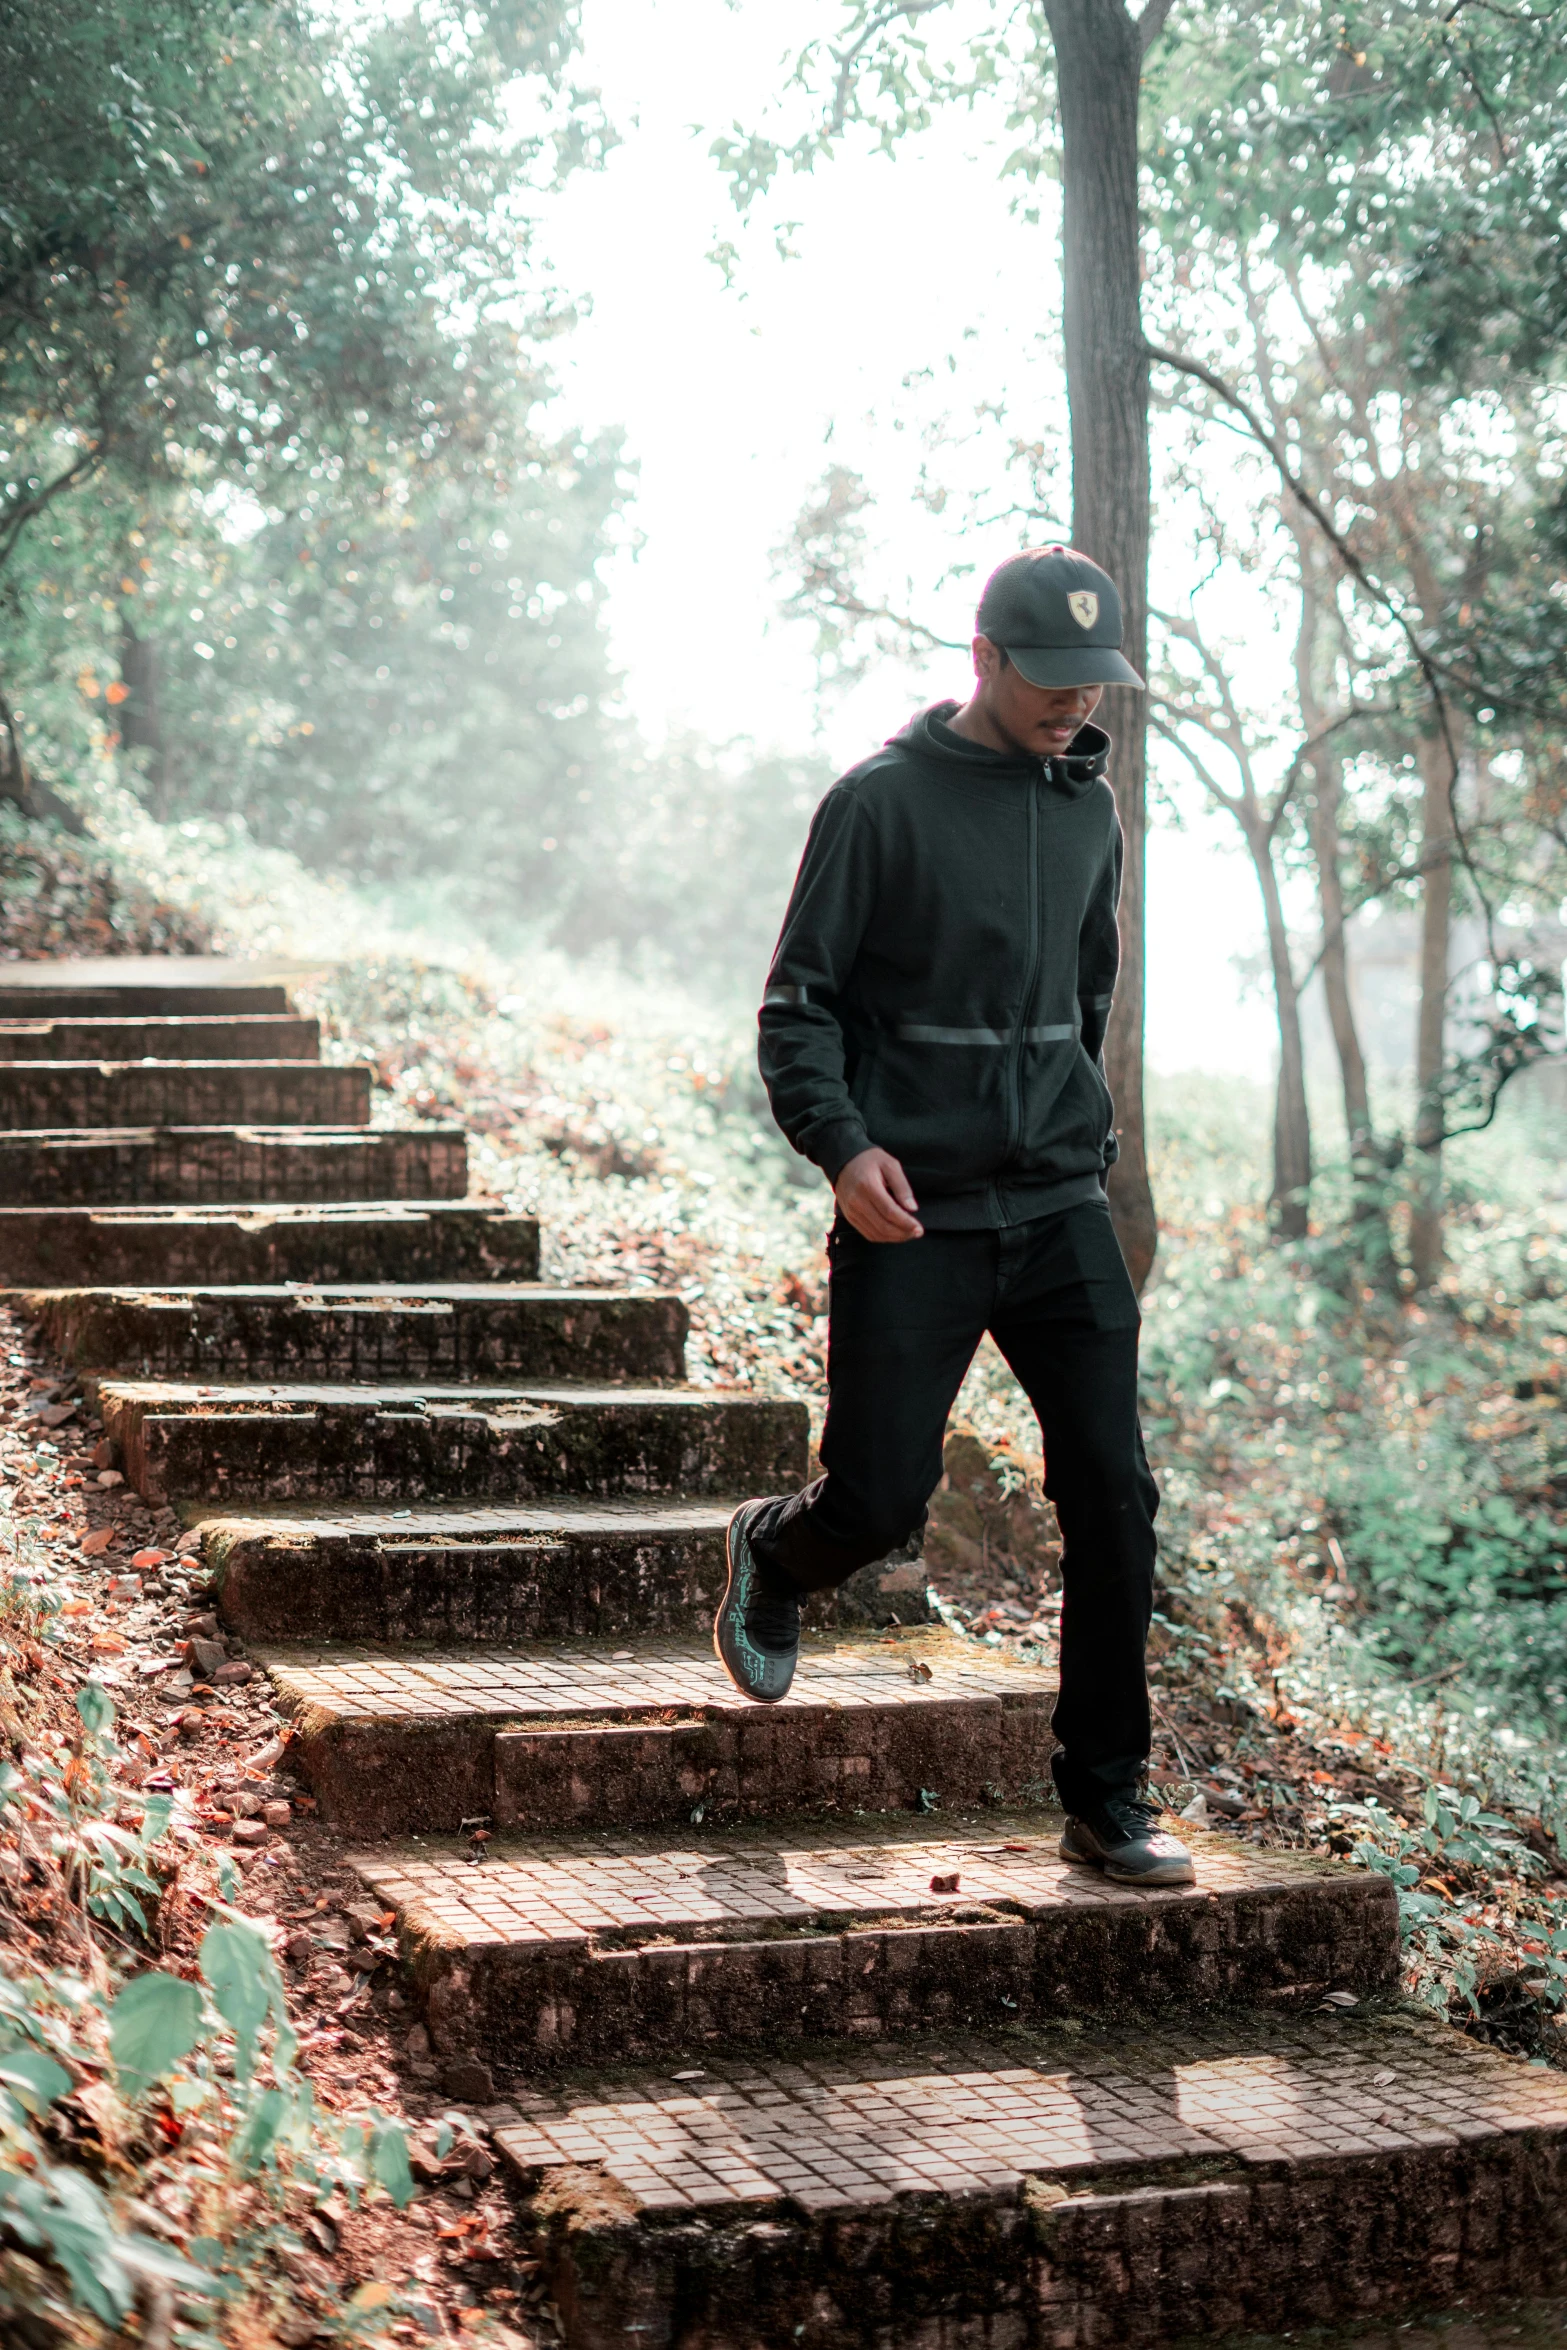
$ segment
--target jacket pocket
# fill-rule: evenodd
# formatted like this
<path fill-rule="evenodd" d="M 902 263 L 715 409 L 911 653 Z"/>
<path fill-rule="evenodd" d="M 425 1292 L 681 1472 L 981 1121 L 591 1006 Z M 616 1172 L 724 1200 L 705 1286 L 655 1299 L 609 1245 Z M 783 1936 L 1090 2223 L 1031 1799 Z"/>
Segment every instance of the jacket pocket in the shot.
<path fill-rule="evenodd" d="M 1047 1106 L 1040 1100 L 1042 1114 L 1027 1132 L 1022 1159 L 1028 1172 L 1063 1178 L 1102 1170 L 1113 1121 L 1113 1104 L 1108 1086 L 1098 1067 L 1079 1044 L 1064 1082 Z"/>
<path fill-rule="evenodd" d="M 857 1069 L 852 1091 L 872 1141 L 899 1159 L 918 1193 L 922 1181 L 940 1190 L 956 1189 L 993 1175 L 1005 1151 L 1008 1053 L 994 1046 L 966 1046 L 884 1037 L 867 1053 Z"/>

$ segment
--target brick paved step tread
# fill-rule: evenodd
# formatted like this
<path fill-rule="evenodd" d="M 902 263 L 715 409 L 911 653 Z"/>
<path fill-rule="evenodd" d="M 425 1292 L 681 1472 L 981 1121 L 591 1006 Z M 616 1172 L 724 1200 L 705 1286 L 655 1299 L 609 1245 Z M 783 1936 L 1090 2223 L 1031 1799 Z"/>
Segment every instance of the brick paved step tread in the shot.
<path fill-rule="evenodd" d="M 183 1127 L 254 1123 L 277 1126 L 365 1126 L 369 1120 L 371 1071 L 363 1066 L 332 1066 L 300 1060 L 244 1061 L 217 1059 L 172 1062 L 0 1061 L 0 1126 L 13 1131 L 67 1128 Z"/>
<path fill-rule="evenodd" d="M 0 1017 L 0 1061 L 173 1061 L 227 1059 L 250 1061 L 319 1061 L 319 1023 L 315 1018 L 278 1014 L 263 1015 L 172 1017 Z"/>
<path fill-rule="evenodd" d="M 1048 1786 L 1054 1677 L 934 1630 L 872 1639 L 808 1630 L 792 1694 L 778 1706 L 758 1707 L 739 1696 L 706 1640 L 636 1637 L 629 1647 L 547 1640 L 523 1646 L 414 1650 L 365 1643 L 318 1649 L 250 1645 L 299 1727 L 294 1751 L 331 1824 L 353 1834 L 456 1831 L 464 1818 L 490 1816 L 503 1828 L 688 1824 L 695 1809 L 714 1819 L 858 1807 L 868 1811 L 913 1810 L 927 1788 L 948 1805 L 1040 1797 Z"/>
<path fill-rule="evenodd" d="M 129 1481 L 149 1500 L 518 1499 L 553 1493 L 783 1492 L 804 1482 L 808 1423 L 805 1406 L 722 1390 L 529 1382 L 486 1385 L 129 1381 L 115 1377 L 90 1381 L 108 1433 L 121 1444 Z"/>
<path fill-rule="evenodd" d="M 424 1123 L 406 1128 L 268 1125 L 249 1122 L 197 1126 L 7 1132 L 0 1128 L 0 1204 L 20 1206 L 294 1204 L 421 1202 L 463 1198 L 467 1190 L 467 1144 L 462 1127 Z"/>
<path fill-rule="evenodd" d="M 826 1821 L 496 1838 L 476 1867 L 452 1837 L 357 1852 L 351 1862 L 378 1900 L 397 1910 L 405 1955 L 437 2056 L 514 2066 L 635 2061 L 680 2049 L 758 2046 L 789 2033 L 883 2038 L 912 2030 L 1001 2028 L 1051 2015 L 1316 1997 L 1331 1987 L 1360 1996 L 1392 1987 L 1400 1965 L 1396 1893 L 1384 1877 L 1196 1834 L 1197 1884 L 1188 1888 L 1130 1890 L 1058 1858 L 1059 1813 L 983 1811 L 945 1826 L 890 1814 Z M 957 1875 L 956 1893 L 934 1891 L 931 1880 Z"/>
<path fill-rule="evenodd" d="M 1078 2350 L 1148 2350 L 1171 2342 L 1330 2324 L 1425 2305 L 1558 2289 L 1567 2270 L 1567 2081 L 1401 2013 L 1375 2012 L 1345 2020 L 1217 2017 L 1132 2033 L 1095 2028 L 732 2059 L 575 2081 L 553 2095 L 534 2084 L 494 2142 L 534 2200 L 547 2273 L 573 2346 L 676 2338 L 754 2350 Z"/>
<path fill-rule="evenodd" d="M 0 1208 L 0 1289 L 42 1288 L 72 1284 L 302 1285 L 308 1283 L 529 1280 L 538 1274 L 539 1236 L 536 1217 L 510 1214 L 498 1201 L 474 1199 L 313 1204 L 241 1203 L 230 1206 Z"/>
<path fill-rule="evenodd" d="M 565 1495 L 534 1503 L 342 1507 L 326 1504 L 209 1513 L 188 1507 L 187 1518 L 204 1529 L 204 1560 L 221 1582 L 224 1618 L 248 1639 L 513 1643 L 544 1638 L 614 1638 L 635 1633 L 708 1632 L 725 1577 L 724 1534 L 736 1497 L 620 1497 L 608 1502 Z M 818 1595 L 810 1605 L 812 1623 L 922 1621 L 929 1616 L 924 1570 L 915 1562 L 868 1567 L 835 1593 Z"/>
<path fill-rule="evenodd" d="M 155 1378 L 323 1380 L 333 1382 L 434 1379 L 455 1383 L 515 1378 L 639 1381 L 683 1380 L 688 1311 L 675 1293 L 493 1283 L 483 1284 L 392 1284 L 47 1290 L 28 1293 L 24 1309 L 39 1323 L 52 1352 L 79 1366 Z"/>

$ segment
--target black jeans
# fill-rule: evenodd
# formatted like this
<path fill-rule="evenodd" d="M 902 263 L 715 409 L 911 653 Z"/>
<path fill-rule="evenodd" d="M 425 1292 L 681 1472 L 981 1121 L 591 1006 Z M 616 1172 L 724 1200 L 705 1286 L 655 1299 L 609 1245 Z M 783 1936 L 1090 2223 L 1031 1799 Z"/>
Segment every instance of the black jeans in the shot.
<path fill-rule="evenodd" d="M 757 1517 L 752 1547 L 804 1592 L 830 1588 L 905 1541 L 926 1521 L 928 1499 L 940 1481 L 946 1418 L 982 1336 L 989 1330 L 1038 1414 L 1046 1461 L 1045 1490 L 1056 1509 L 1062 1540 L 1063 1606 L 1054 1772 L 1069 1809 L 1130 1788 L 1145 1768 L 1151 1740 L 1144 1657 L 1153 1593 L 1158 1495 L 1144 1452 L 1137 1413 L 1138 1308 L 1105 1205 L 1087 1203 L 1003 1230 L 935 1231 L 905 1243 L 869 1243 L 839 1216 L 830 1240 L 829 1404 L 821 1450 L 825 1476 Z"/>

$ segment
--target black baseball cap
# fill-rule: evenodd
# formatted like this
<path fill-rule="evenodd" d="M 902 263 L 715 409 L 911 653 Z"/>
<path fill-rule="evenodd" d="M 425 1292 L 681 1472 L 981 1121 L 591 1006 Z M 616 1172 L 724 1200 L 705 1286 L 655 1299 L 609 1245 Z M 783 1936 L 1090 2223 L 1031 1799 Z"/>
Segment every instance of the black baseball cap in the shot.
<path fill-rule="evenodd" d="M 1144 681 L 1122 655 L 1123 619 L 1118 590 L 1108 574 L 1080 552 L 1058 545 L 1010 556 L 993 571 L 983 589 L 976 617 L 976 631 L 1004 650 L 1025 680 L 1042 688 L 1117 683 L 1143 687 Z"/>

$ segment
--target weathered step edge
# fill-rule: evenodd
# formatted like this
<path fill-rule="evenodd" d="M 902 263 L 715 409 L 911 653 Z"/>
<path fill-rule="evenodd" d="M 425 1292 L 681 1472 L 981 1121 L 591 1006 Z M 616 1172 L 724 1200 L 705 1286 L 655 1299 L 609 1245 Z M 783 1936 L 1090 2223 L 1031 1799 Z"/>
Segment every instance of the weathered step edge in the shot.
<path fill-rule="evenodd" d="M 423 1509 L 397 1518 L 388 1510 L 343 1515 L 186 1513 L 203 1531 L 203 1556 L 220 1587 L 224 1621 L 253 1641 L 518 1642 L 548 1637 L 589 1638 L 708 1629 L 725 1581 L 725 1526 L 736 1497 L 673 1497 L 656 1519 L 628 1506 L 616 1523 L 613 1505 L 586 1505 L 577 1519 L 564 1496 L 552 1523 L 509 1526 L 503 1511 Z M 809 1615 L 815 1624 L 916 1624 L 931 1621 L 926 1574 L 916 1559 L 901 1555 L 864 1568 L 838 1591 L 814 1596 Z"/>
<path fill-rule="evenodd" d="M 0 1061 L 0 1126 L 11 1131 L 246 1124 L 359 1127 L 368 1126 L 372 1072 L 365 1066 L 334 1066 L 311 1061 L 254 1062 L 220 1059 L 207 1062 L 92 1062 Z"/>
<path fill-rule="evenodd" d="M 547 1494 L 788 1492 L 804 1482 L 809 1419 L 804 1405 L 711 1390 L 572 1390 L 542 1383 L 532 1388 L 301 1388 L 243 1398 L 235 1388 L 177 1393 L 173 1383 L 87 1379 L 108 1435 L 120 1445 L 126 1477 L 144 1498 L 159 1505 L 178 1500 L 468 1497 L 504 1500 Z"/>
<path fill-rule="evenodd" d="M 506 1652 L 482 1651 L 473 1683 L 432 1681 L 394 1651 L 346 1663 L 354 1696 L 336 1702 L 316 1672 L 286 1651 L 259 1648 L 251 1653 L 272 1676 L 282 1708 L 294 1721 L 293 1755 L 334 1829 L 364 1837 L 456 1833 L 465 1819 L 488 1818 L 503 1830 L 640 1826 L 823 1811 L 913 1811 L 925 1796 L 950 1808 L 1039 1799 L 1048 1791 L 1055 1685 L 1045 1674 L 1017 1669 L 1015 1687 L 961 1688 L 949 1696 L 889 1688 L 884 1702 L 846 1702 L 832 1683 L 812 1684 L 813 1653 L 808 1647 L 795 1697 L 776 1709 L 701 1695 L 609 1706 L 585 1691 L 579 1706 L 562 1698 L 548 1714 L 505 1694 Z M 635 1688 L 635 1664 L 627 1663 L 626 1687 Z"/>
<path fill-rule="evenodd" d="M 502 1908 L 482 1935 L 464 1926 L 463 1913 L 490 1906 L 481 1882 L 461 1905 L 429 1895 L 425 1873 L 398 1859 L 359 1853 L 352 1863 L 377 1897 L 398 1910 L 405 1965 L 438 2057 L 519 2068 L 649 2062 L 676 2052 L 767 2047 L 783 2035 L 877 2041 L 924 2031 L 1010 2029 L 1065 2015 L 1143 2013 L 1168 2007 L 1237 2006 L 1343 1989 L 1359 1999 L 1396 1988 L 1400 1959 L 1396 1890 L 1373 1872 L 1282 1871 L 1272 1884 L 1143 1892 L 1116 1902 L 1053 1902 L 1026 1916 L 959 1922 L 949 1914 L 879 1923 L 867 1893 L 864 1917 L 750 1940 L 667 1939 L 614 1948 L 560 1923 L 552 1940 L 509 1941 Z"/>
<path fill-rule="evenodd" d="M 18 983 L 13 972 L 0 985 L 0 1016 L 14 1019 L 124 1017 L 135 1018 L 284 1016 L 292 1009 L 283 985 L 160 985 L 140 983 L 33 986 Z"/>
<path fill-rule="evenodd" d="M 0 1130 L 0 1203 L 24 1207 L 285 1204 L 458 1200 L 467 1192 L 467 1142 L 463 1128 L 433 1124 L 402 1128 L 274 1126 L 250 1123 L 181 1127 Z"/>
<path fill-rule="evenodd" d="M 1567 2133 L 1558 2117 L 1530 2127 L 1523 2116 L 1460 2133 L 1417 2124 L 1380 2133 L 1381 2143 L 1310 2159 L 1256 2146 L 1219 2159 L 1109 2160 L 1074 2171 L 1017 2172 L 1004 2158 L 980 2184 L 962 2130 L 940 2133 L 953 2148 L 953 2188 L 911 2185 L 868 2204 L 824 2194 L 812 2209 L 758 2179 L 741 2203 L 670 2190 L 665 2208 L 641 2208 L 598 2159 L 537 2164 L 537 2132 L 525 2126 L 497 2133 L 498 2150 L 517 2167 L 570 2350 L 620 2350 L 628 2339 L 725 2345 L 727 2350 L 1102 2350 L 1160 2350 L 1173 2342 L 1230 2340 L 1557 2292 L 1567 2285 Z M 743 2157 L 721 2175 L 745 2180 Z M 939 2179 L 939 2154 L 918 2166 Z"/>
<path fill-rule="evenodd" d="M 320 1024 L 317 1019 L 291 1015 L 259 1015 L 140 1018 L 119 1016 L 93 1017 L 0 1018 L 0 1061 L 107 1062 L 211 1060 L 320 1061 Z"/>
<path fill-rule="evenodd" d="M 66 1285 L 275 1284 L 500 1280 L 529 1281 L 538 1277 L 539 1222 L 488 1199 L 287 1204 L 248 1202 L 200 1207 L 0 1207 L 0 1285 L 11 1291 Z"/>
<path fill-rule="evenodd" d="M 27 1293 L 22 1308 L 39 1325 L 53 1354 L 79 1368 L 137 1378 L 298 1382 L 559 1380 L 622 1381 L 633 1384 L 683 1380 L 689 1313 L 682 1299 L 670 1292 L 425 1284 L 278 1288 L 58 1289 Z"/>

